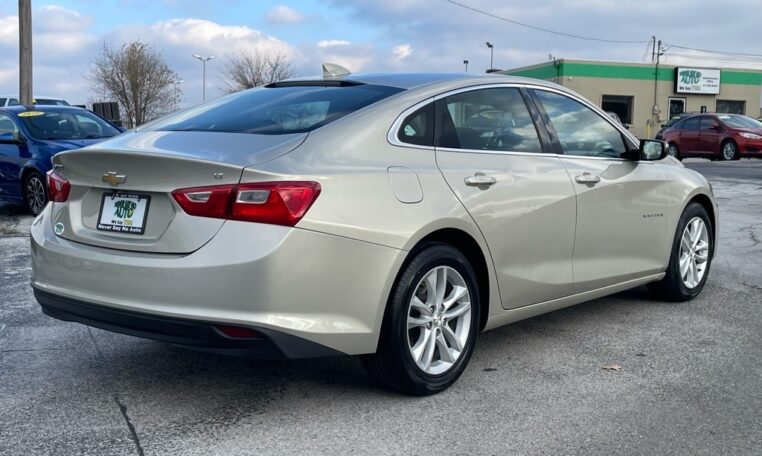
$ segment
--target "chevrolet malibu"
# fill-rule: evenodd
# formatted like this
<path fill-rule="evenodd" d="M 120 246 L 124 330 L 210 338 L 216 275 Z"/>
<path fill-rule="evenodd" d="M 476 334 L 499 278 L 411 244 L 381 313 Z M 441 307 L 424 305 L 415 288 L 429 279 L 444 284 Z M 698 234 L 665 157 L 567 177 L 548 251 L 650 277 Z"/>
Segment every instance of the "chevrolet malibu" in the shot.
<path fill-rule="evenodd" d="M 286 81 L 231 95 L 155 122 L 95 146 L 56 155 L 49 179 L 51 202 L 32 225 L 33 289 L 44 313 L 55 318 L 201 350 L 258 356 L 294 358 L 360 354 L 367 368 L 381 383 L 408 394 L 423 395 L 440 392 L 454 383 L 468 365 L 479 332 L 645 284 L 661 299 L 687 301 L 699 295 L 707 279 L 717 234 L 717 210 L 708 181 L 667 155 L 664 142 L 639 141 L 593 104 L 561 86 L 517 77 L 443 74 L 327 74 L 322 77 Z"/>

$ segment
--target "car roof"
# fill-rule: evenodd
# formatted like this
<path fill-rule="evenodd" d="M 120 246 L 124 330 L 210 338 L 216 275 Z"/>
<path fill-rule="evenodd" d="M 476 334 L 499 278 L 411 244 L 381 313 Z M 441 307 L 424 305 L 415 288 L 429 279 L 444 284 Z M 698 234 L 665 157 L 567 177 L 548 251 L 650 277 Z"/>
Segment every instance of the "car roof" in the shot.
<path fill-rule="evenodd" d="M 562 87 L 550 82 L 537 79 L 497 74 L 457 73 L 359 73 L 325 78 L 321 76 L 312 76 L 289 79 L 275 85 L 283 83 L 291 84 L 329 81 L 378 85 L 407 89 L 418 88 L 438 84 L 449 85 L 470 84 L 487 84 L 491 82 L 498 83 L 528 83 L 558 88 Z"/>
<path fill-rule="evenodd" d="M 46 105 L 35 105 L 32 110 L 38 110 L 50 112 L 56 112 L 79 111 L 88 111 L 85 109 L 80 107 L 72 106 Z M 18 114 L 25 111 L 28 111 L 27 107 L 23 105 L 16 105 L 10 106 L 0 107 L 0 111 L 10 112 L 17 115 Z"/>

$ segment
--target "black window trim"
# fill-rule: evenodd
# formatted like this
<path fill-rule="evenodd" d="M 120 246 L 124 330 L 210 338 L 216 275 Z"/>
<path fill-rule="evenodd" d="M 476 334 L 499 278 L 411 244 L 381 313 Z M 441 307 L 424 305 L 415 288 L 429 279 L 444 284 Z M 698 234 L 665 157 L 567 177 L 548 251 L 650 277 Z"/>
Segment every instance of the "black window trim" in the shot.
<path fill-rule="evenodd" d="M 429 97 L 414 104 L 400 113 L 390 127 L 387 133 L 387 142 L 394 146 L 432 151 L 436 148 L 432 146 L 422 146 L 400 142 L 397 138 L 397 134 L 401 125 L 408 116 L 426 104 L 458 93 L 487 88 L 506 88 L 511 87 L 518 88 L 526 92 L 533 101 L 531 90 L 543 90 L 565 96 L 581 103 L 594 111 L 622 134 L 626 144 L 632 147 L 639 148 L 639 141 L 622 127 L 615 124 L 609 119 L 602 115 L 600 110 L 589 102 L 564 91 L 540 84 L 511 82 L 500 83 L 490 82 L 448 90 Z M 459 152 L 484 153 L 516 155 L 522 155 L 538 157 L 563 157 L 587 160 L 633 161 L 625 158 L 563 155 L 553 148 L 547 153 L 500 151 L 489 151 L 462 149 L 443 149 Z M 547 129 L 547 124 L 542 118 L 540 130 Z M 656 163 L 651 161 L 641 161 L 637 163 L 652 164 Z"/>

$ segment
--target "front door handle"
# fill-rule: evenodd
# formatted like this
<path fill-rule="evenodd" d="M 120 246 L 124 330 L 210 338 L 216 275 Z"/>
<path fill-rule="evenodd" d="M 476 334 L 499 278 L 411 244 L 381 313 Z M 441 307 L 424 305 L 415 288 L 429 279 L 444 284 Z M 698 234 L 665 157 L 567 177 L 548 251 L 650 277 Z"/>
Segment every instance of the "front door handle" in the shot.
<path fill-rule="evenodd" d="M 575 177 L 575 181 L 579 183 L 593 185 L 598 183 L 602 180 L 599 176 L 593 175 L 586 172 L 582 174 Z"/>
<path fill-rule="evenodd" d="M 485 188 L 495 184 L 497 181 L 494 177 L 486 175 L 482 173 L 475 173 L 475 175 L 467 177 L 464 180 L 466 185 L 470 186 L 483 187 Z"/>

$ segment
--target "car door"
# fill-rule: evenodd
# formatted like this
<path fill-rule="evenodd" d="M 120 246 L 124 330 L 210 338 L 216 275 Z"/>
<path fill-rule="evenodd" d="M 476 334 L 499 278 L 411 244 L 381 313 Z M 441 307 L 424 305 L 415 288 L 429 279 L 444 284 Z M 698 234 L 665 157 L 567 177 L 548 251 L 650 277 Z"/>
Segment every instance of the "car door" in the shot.
<path fill-rule="evenodd" d="M 700 154 L 699 134 L 700 130 L 700 122 L 699 117 L 692 117 L 683 121 L 679 126 L 679 139 L 678 146 L 682 155 L 685 156 L 689 154 Z"/>
<path fill-rule="evenodd" d="M 436 158 L 444 178 L 473 218 L 486 239 L 494 263 L 503 307 L 515 308 L 569 295 L 573 286 L 572 259 L 574 236 L 575 212 L 574 190 L 560 159 L 555 155 L 543 152 L 543 142 L 533 117 L 519 87 L 498 86 L 486 88 L 471 89 L 437 98 L 435 108 Z"/>
<path fill-rule="evenodd" d="M 627 281 L 663 270 L 664 249 L 668 247 L 666 217 L 670 203 L 663 173 L 655 163 L 624 158 L 625 152 L 638 148 L 622 130 L 615 127 L 603 113 L 595 110 L 588 104 L 559 92 L 538 89 L 531 91 L 545 120 L 551 137 L 573 184 L 576 194 L 577 215 L 573 267 L 576 292 L 588 291 Z"/>
<path fill-rule="evenodd" d="M 698 145 L 697 149 L 703 154 L 709 154 L 716 155 L 720 154 L 721 145 L 724 133 L 718 121 L 714 118 L 710 116 L 701 116 L 699 123 L 699 132 Z"/>
<path fill-rule="evenodd" d="M 0 198 L 7 200 L 14 200 L 22 197 L 21 192 L 20 174 L 22 163 L 21 150 L 19 144 L 10 141 L 0 140 Z M 18 129 L 9 115 L 4 113 L 0 113 L 0 134 L 11 134 L 15 137 L 18 133 Z"/>

